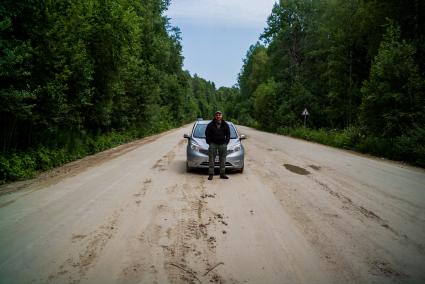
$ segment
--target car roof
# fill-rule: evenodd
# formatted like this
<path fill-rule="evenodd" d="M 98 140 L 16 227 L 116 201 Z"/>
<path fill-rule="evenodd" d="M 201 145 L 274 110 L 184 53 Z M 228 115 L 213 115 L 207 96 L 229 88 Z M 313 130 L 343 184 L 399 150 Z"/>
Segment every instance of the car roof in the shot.
<path fill-rule="evenodd" d="M 199 120 L 201 121 L 196 121 L 196 124 L 207 124 L 211 122 L 213 120 Z M 233 123 L 229 121 L 225 121 L 228 122 L 226 123 L 233 124 Z"/>

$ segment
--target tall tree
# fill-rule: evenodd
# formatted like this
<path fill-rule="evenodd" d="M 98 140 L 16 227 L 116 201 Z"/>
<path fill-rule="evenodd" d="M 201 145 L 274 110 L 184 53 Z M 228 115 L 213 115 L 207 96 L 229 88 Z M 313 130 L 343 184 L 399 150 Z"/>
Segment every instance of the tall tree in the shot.
<path fill-rule="evenodd" d="M 370 73 L 370 79 L 364 83 L 362 90 L 363 95 L 363 99 L 361 107 L 362 112 L 361 114 L 363 125 L 370 133 L 377 134 L 387 137 L 393 137 L 408 133 L 414 129 L 421 128 L 425 125 L 425 103 L 424 82 L 420 75 L 418 66 L 415 62 L 415 49 L 410 43 L 400 39 L 400 28 L 393 23 L 390 23 L 371 68 Z"/>

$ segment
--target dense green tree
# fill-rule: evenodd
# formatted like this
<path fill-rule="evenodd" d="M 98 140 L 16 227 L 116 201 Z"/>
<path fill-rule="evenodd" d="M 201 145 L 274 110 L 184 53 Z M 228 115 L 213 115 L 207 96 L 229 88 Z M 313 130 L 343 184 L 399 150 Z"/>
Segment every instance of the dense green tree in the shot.
<path fill-rule="evenodd" d="M 400 40 L 404 40 L 417 50 L 424 45 L 423 35 L 419 32 L 423 30 L 423 24 L 418 20 L 423 13 L 419 8 L 424 6 L 421 1 L 413 1 L 406 3 L 398 1 L 332 0 L 311 1 L 307 0 L 282 0 L 275 4 L 267 22 L 267 26 L 260 38 L 265 45 L 257 44 L 250 47 L 239 76 L 239 86 L 245 103 L 238 106 L 242 108 L 233 114 L 244 123 L 254 120 L 261 121 L 260 112 L 252 112 L 255 102 L 254 96 L 258 87 L 267 83 L 271 80 L 277 83 L 274 96 L 278 106 L 272 115 L 275 124 L 283 127 L 296 126 L 302 121 L 300 114 L 306 106 L 311 114 L 309 121 L 311 127 L 342 128 L 359 125 L 360 106 L 363 98 L 372 89 L 362 87 L 363 82 L 369 78 L 369 71 L 383 39 L 384 25 L 389 18 L 400 26 Z M 423 77 L 423 51 L 412 54 L 411 59 L 417 62 L 416 71 L 412 73 L 411 79 L 416 82 Z M 246 112 L 254 114 L 253 119 L 245 119 Z M 363 107 L 362 116 L 367 117 L 366 108 Z M 421 93 L 418 88 L 411 93 Z M 400 78 L 395 77 L 391 79 L 397 82 Z M 387 72 L 396 72 L 393 67 Z M 397 17 L 398 13 L 405 17 Z"/>
<path fill-rule="evenodd" d="M 34 62 L 36 58 L 37 50 L 33 43 L 31 38 L 34 28 L 42 19 L 42 15 L 41 11 L 43 7 L 42 3 L 38 1 L 3 1 L 0 5 L 0 99 L 1 101 L 0 112 L 1 141 L 3 153 L 11 148 L 24 147 L 33 143 L 33 137 L 32 133 L 34 133 L 33 121 L 40 119 L 36 109 L 37 103 L 37 98 L 40 92 L 40 88 L 34 83 L 34 78 L 38 77 Z"/>
<path fill-rule="evenodd" d="M 328 130 L 330 134 L 341 131 L 341 137 L 327 144 L 350 146 L 355 149 L 393 158 L 414 161 L 423 165 L 424 153 L 423 146 L 415 147 L 424 144 L 425 106 L 424 91 L 425 65 L 425 26 L 421 20 L 425 15 L 425 1 L 373 0 L 281 0 L 275 4 L 267 21 L 267 26 L 260 37 L 264 44 L 257 43 L 249 48 L 238 79 L 241 94 L 233 94 L 229 99 L 236 108 L 230 113 L 236 121 L 271 131 L 289 133 L 302 124 L 301 112 L 305 107 L 310 111 L 307 127 L 320 128 L 317 141 L 328 141 L 321 136 Z M 311 137 L 301 131 L 297 137 Z"/>
<path fill-rule="evenodd" d="M 278 126 L 278 122 L 276 119 L 276 113 L 279 109 L 277 94 L 278 96 L 278 86 L 276 82 L 272 80 L 270 80 L 265 83 L 260 84 L 253 94 L 254 98 L 254 108 L 256 117 L 260 127 L 269 131 L 274 129 Z"/>
<path fill-rule="evenodd" d="M 1 143 L 3 154 L 14 150 L 23 150 L 41 145 L 55 148 L 73 144 L 75 139 L 80 139 L 86 135 L 97 135 L 115 130 L 134 129 L 151 132 L 179 125 L 201 115 L 211 113 L 216 106 L 215 85 L 196 76 L 192 78 L 188 73 L 182 70 L 183 58 L 181 54 L 180 31 L 171 25 L 164 13 L 170 1 L 156 0 L 137 1 L 129 0 L 23 1 L 23 0 L 0 2 L 0 53 L 0 97 L 2 102 L 0 110 Z"/>
<path fill-rule="evenodd" d="M 425 124 L 425 105 L 424 82 L 420 75 L 418 66 L 415 62 L 415 48 L 410 44 L 404 40 L 400 40 L 400 29 L 393 24 L 389 24 L 387 30 L 371 68 L 369 80 L 365 82 L 362 89 L 363 97 L 361 108 L 362 112 L 361 114 L 363 125 L 370 133 L 377 134 L 387 137 L 393 137 L 406 134 L 413 129 L 421 127 L 423 128 Z"/>

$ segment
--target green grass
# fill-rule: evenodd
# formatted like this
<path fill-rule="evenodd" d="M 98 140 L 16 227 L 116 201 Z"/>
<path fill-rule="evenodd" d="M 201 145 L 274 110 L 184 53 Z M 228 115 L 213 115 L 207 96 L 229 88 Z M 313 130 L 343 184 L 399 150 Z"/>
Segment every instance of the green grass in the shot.
<path fill-rule="evenodd" d="M 358 128 L 352 127 L 342 130 L 338 130 L 299 128 L 281 128 L 277 130 L 277 133 L 310 141 L 339 148 L 352 150 L 377 156 L 399 161 L 403 161 L 416 166 L 425 167 L 425 147 L 423 131 L 418 130 L 409 136 L 403 136 L 391 138 L 386 138 L 364 135 Z"/>
<path fill-rule="evenodd" d="M 12 181 L 22 180 L 35 177 L 39 172 L 47 170 L 84 157 L 88 155 L 94 154 L 114 147 L 146 136 L 165 131 L 173 126 L 164 124 L 154 129 L 142 130 L 114 131 L 96 136 L 88 135 L 81 137 L 75 137 L 64 147 L 56 149 L 46 147 L 42 145 L 26 151 L 19 151 L 8 153 L 0 153 L 0 185 Z"/>

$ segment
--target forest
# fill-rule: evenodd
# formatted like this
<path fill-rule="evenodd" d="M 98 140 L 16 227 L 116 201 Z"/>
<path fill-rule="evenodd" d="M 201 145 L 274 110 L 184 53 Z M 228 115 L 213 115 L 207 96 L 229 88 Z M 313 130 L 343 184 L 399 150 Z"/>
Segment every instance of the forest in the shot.
<path fill-rule="evenodd" d="M 281 0 L 274 7 L 267 21 L 267 26 L 257 42 L 249 48 L 238 79 L 239 91 L 229 98 L 227 113 L 241 124 L 253 126 L 260 129 L 298 137 L 330 145 L 412 163 L 416 165 L 425 166 L 425 25 L 425 2 L 417 0 L 410 1 L 392 0 Z M 306 108 L 310 114 L 307 119 L 307 128 L 303 127 L 302 111 Z"/>
<path fill-rule="evenodd" d="M 180 32 L 178 28 L 171 25 L 169 19 L 163 15 L 170 2 L 161 0 L 5 0 L 0 2 L 0 132 L 0 181 L 4 182 L 33 176 L 38 172 L 128 141 L 188 123 L 202 114 L 212 113 L 216 106 L 216 91 L 213 83 L 190 74 L 182 69 L 183 62 Z"/>
<path fill-rule="evenodd" d="M 4 0 L 0 4 L 0 183 L 31 177 L 39 172 L 129 141 L 189 123 L 198 117 L 210 118 L 215 109 L 224 109 L 225 117 L 240 124 L 336 146 L 425 166 L 425 42 L 424 17 L 425 5 L 424 1 L 378 0 L 282 0 L 275 4 L 259 41 L 249 48 L 235 86 L 216 88 L 214 83 L 183 70 L 183 61 L 180 29 L 172 25 L 164 13 L 170 4 L 168 0 Z M 305 107 L 310 113 L 304 129 L 301 113 Z"/>

